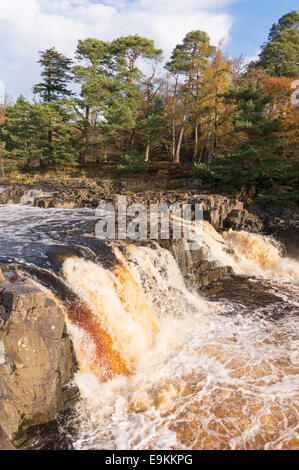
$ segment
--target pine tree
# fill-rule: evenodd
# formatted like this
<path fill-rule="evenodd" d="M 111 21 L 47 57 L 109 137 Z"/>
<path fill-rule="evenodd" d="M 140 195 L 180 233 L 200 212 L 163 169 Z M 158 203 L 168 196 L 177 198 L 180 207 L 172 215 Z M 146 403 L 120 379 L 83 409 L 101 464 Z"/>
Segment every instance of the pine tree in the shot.
<path fill-rule="evenodd" d="M 110 49 L 111 58 L 113 65 L 113 81 L 104 114 L 105 120 L 104 131 L 107 136 L 120 135 L 124 137 L 124 141 L 125 151 L 133 150 L 135 146 L 138 128 L 138 121 L 140 118 L 140 110 L 142 106 L 142 85 L 144 82 L 144 75 L 138 67 L 137 63 L 139 59 L 148 60 L 155 64 L 161 60 L 162 50 L 155 48 L 154 41 L 137 35 L 132 36 L 122 37 L 112 41 Z"/>
<path fill-rule="evenodd" d="M 78 151 L 78 162 L 83 165 L 90 150 L 100 145 L 99 139 L 92 138 L 95 133 L 99 134 L 99 120 L 103 115 L 106 103 L 110 94 L 112 75 L 112 66 L 110 52 L 109 54 L 110 43 L 96 39 L 90 38 L 88 39 L 79 41 L 76 52 L 76 57 L 79 62 L 73 69 L 75 81 L 81 85 L 80 95 L 74 99 L 74 106 L 77 116 L 76 126 L 79 132 L 76 141 L 76 147 Z"/>
<path fill-rule="evenodd" d="M 42 166 L 47 167 L 51 166 L 74 165 L 73 128 L 73 115 L 69 112 L 68 103 L 64 106 L 64 102 L 60 102 L 59 108 L 55 103 L 36 103 L 33 108 L 32 117 L 32 123 L 35 131 L 32 137 L 32 141 L 36 148 L 41 149 L 41 162 Z M 51 140 L 47 137 L 51 134 Z"/>
<path fill-rule="evenodd" d="M 55 47 L 44 51 L 39 51 L 40 57 L 38 63 L 41 64 L 42 70 L 41 75 L 44 80 L 34 86 L 33 91 L 35 94 L 39 94 L 44 102 L 56 102 L 59 98 L 72 95 L 72 92 L 67 88 L 72 79 L 71 71 L 72 61 L 59 52 L 55 50 Z"/>
<path fill-rule="evenodd" d="M 6 113 L 6 117 L 0 128 L 1 132 L 1 140 L 7 145 L 4 154 L 10 166 L 16 166 L 20 168 L 28 167 L 33 160 L 38 160 L 41 167 L 50 166 L 55 166 L 72 162 L 73 156 L 72 133 L 73 129 L 71 123 L 72 117 L 69 113 L 67 108 L 59 107 L 53 103 L 39 103 L 31 104 L 21 95 L 13 106 L 7 107 Z M 52 138 L 49 142 L 49 133 L 51 133 Z"/>
<path fill-rule="evenodd" d="M 220 157 L 213 166 L 214 174 L 218 175 L 218 183 L 222 188 L 230 191 L 236 189 L 250 191 L 253 189 L 258 192 L 265 188 L 272 186 L 272 169 L 280 159 L 280 144 L 279 133 L 281 129 L 281 124 L 279 119 L 269 119 L 267 115 L 267 105 L 270 101 L 270 97 L 263 97 L 259 88 L 258 82 L 256 80 L 247 85 L 243 85 L 230 88 L 229 92 L 224 94 L 227 104 L 235 106 L 235 110 L 232 116 L 234 129 L 233 132 L 238 135 L 241 143 L 238 149 L 224 157 Z"/>
<path fill-rule="evenodd" d="M 293 77 L 299 77 L 299 12 L 294 10 L 289 13 L 281 17 L 277 25 L 275 22 L 272 27 L 266 44 L 262 46 L 262 51 L 260 54 L 260 60 L 256 63 L 260 67 L 269 75 L 278 77 L 282 76 Z"/>
<path fill-rule="evenodd" d="M 6 144 L 6 149 L 5 156 L 10 166 L 16 165 L 22 167 L 29 163 L 33 159 L 41 156 L 41 149 L 37 148 L 33 143 L 35 131 L 32 121 L 33 105 L 26 100 L 22 94 L 13 106 L 8 106 L 6 110 L 6 116 L 1 128 L 1 138 Z"/>
<path fill-rule="evenodd" d="M 174 75 L 180 75 L 184 77 L 184 81 L 183 85 L 179 86 L 178 100 L 180 101 L 182 111 L 181 126 L 179 133 L 174 159 L 177 164 L 180 160 L 180 153 L 184 131 L 185 133 L 188 117 L 190 122 L 190 118 L 192 114 L 192 110 L 199 97 L 200 78 L 202 73 L 210 58 L 215 51 L 215 47 L 211 45 L 209 36 L 203 31 L 197 30 L 189 32 L 184 38 L 183 42 L 175 47 L 172 53 L 171 59 L 166 65 L 167 70 Z M 195 137 L 195 144 L 194 153 L 196 159 L 198 148 L 198 133 L 199 123 L 197 119 L 192 124 L 194 129 Z"/>

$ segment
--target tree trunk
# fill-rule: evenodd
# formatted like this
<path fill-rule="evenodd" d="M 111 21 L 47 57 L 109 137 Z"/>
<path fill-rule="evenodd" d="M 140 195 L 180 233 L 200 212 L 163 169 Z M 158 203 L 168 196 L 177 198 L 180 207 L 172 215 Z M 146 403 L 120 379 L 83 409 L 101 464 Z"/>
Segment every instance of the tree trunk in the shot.
<path fill-rule="evenodd" d="M 55 165 L 55 163 L 53 155 L 53 148 L 52 144 L 53 140 L 53 132 L 51 127 L 48 131 L 48 135 L 49 153 L 49 158 L 53 165 L 54 167 Z M 52 126 L 52 123 L 50 123 L 50 126 Z"/>
<path fill-rule="evenodd" d="M 83 125 L 82 140 L 84 144 L 84 148 L 79 152 L 79 156 L 78 160 L 79 164 L 85 164 L 87 153 L 87 147 L 89 139 L 89 122 L 90 110 L 89 106 L 86 106 L 84 122 Z"/>
<path fill-rule="evenodd" d="M 217 157 L 218 147 L 218 138 L 217 140 L 218 134 L 218 117 L 217 108 L 215 109 L 214 122 L 214 131 L 215 135 L 213 145 L 213 155 L 212 159 L 213 161 L 213 157 Z M 216 103 L 217 105 L 217 101 L 216 99 Z"/>
<path fill-rule="evenodd" d="M 194 146 L 193 161 L 197 161 L 198 157 L 198 123 L 196 120 L 195 127 L 195 139 Z"/>
<path fill-rule="evenodd" d="M 184 131 L 184 126 L 182 126 L 180 131 L 177 145 L 174 162 L 177 163 L 181 162 L 180 161 L 180 153 L 181 147 Z M 185 122 L 187 117 L 186 114 L 183 118 L 183 122 Z"/>
<path fill-rule="evenodd" d="M 136 129 L 133 129 L 130 140 L 130 149 L 132 150 L 135 144 Z"/>
<path fill-rule="evenodd" d="M 145 162 L 149 162 L 150 147 L 150 143 L 148 140 L 145 153 Z"/>
<path fill-rule="evenodd" d="M 172 128 L 172 161 L 175 161 L 176 142 L 176 136 L 175 127 L 175 123 L 173 119 Z"/>
<path fill-rule="evenodd" d="M 1 174 L 3 178 L 5 176 L 4 165 L 4 164 L 2 157 L 0 161 L 1 163 Z"/>
<path fill-rule="evenodd" d="M 176 134 L 175 115 L 175 110 L 176 98 L 178 83 L 178 76 L 176 76 L 175 83 L 174 93 L 173 97 L 172 108 L 172 151 L 172 161 L 175 162 L 176 158 Z"/>

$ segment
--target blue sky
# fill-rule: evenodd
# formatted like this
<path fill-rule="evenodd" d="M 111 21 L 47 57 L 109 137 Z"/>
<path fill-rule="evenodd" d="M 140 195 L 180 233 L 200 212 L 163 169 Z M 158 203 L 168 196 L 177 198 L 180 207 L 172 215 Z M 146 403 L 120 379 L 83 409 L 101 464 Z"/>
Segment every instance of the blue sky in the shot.
<path fill-rule="evenodd" d="M 242 53 L 250 57 L 255 56 L 259 51 L 261 46 L 267 39 L 269 31 L 273 23 L 278 21 L 281 16 L 288 12 L 299 8 L 299 4 L 297 0 L 239 0 L 227 8 L 228 12 L 233 16 L 233 24 L 230 31 L 230 38 L 225 45 L 225 50 L 232 55 L 237 56 Z"/>
<path fill-rule="evenodd" d="M 120 35 L 140 34 L 155 40 L 157 46 L 164 50 L 165 59 L 168 58 L 174 46 L 181 41 L 186 33 L 193 29 L 206 30 L 215 44 L 224 39 L 224 50 L 235 57 L 243 53 L 249 58 L 256 58 L 260 47 L 267 39 L 271 25 L 287 12 L 298 7 L 298 1 L 290 0 L 119 0 L 0 0 L 0 79 L 3 83 L 8 94 L 14 98 L 21 93 L 28 97 L 32 97 L 31 87 L 39 80 L 38 51 L 53 46 L 68 56 L 72 56 L 76 47 L 77 39 L 83 39 L 87 37 L 96 37 L 106 40 L 110 40 Z M 0 82 L 0 95 L 2 86 Z"/>

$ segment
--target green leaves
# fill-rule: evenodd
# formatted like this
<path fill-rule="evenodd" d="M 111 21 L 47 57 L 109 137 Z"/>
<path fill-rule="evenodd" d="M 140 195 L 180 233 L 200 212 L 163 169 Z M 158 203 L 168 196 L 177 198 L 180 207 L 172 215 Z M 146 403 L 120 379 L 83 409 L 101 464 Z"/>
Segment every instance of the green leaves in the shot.
<path fill-rule="evenodd" d="M 294 10 L 280 18 L 278 24 L 273 24 L 272 28 L 270 32 L 268 42 L 262 47 L 262 51 L 260 54 L 260 59 L 257 63 L 268 75 L 280 77 L 282 76 L 293 77 L 299 77 L 299 12 Z"/>

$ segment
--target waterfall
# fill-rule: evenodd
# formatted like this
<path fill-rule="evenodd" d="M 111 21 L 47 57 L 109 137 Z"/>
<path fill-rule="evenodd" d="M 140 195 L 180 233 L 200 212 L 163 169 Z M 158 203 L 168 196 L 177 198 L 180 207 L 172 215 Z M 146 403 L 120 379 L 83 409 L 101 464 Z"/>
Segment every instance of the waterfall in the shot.
<path fill-rule="evenodd" d="M 87 331 L 91 331 L 91 340 L 95 341 L 100 334 L 101 349 L 105 350 L 107 361 L 106 367 L 110 367 L 116 373 L 128 373 L 134 369 L 135 361 L 144 351 L 151 347 L 157 327 L 153 311 L 141 287 L 135 279 L 129 269 L 121 265 L 114 266 L 110 271 L 92 262 L 70 257 L 63 265 L 63 271 L 69 285 L 89 307 L 88 319 L 92 318 L 92 324 L 87 327 Z M 78 314 L 69 314 L 70 321 L 77 325 L 81 326 L 82 320 Z M 70 309 L 73 313 L 75 307 Z"/>
<path fill-rule="evenodd" d="M 266 278 L 270 276 L 282 279 L 286 279 L 299 280 L 299 263 L 293 259 L 283 256 L 283 248 L 281 244 L 271 237 L 243 231 L 236 231 L 230 230 L 221 234 L 217 232 L 208 222 L 204 221 L 194 228 L 194 237 L 203 240 L 203 245 L 207 258 L 215 261 L 224 266 L 231 266 L 237 274 L 254 275 L 261 276 Z"/>
<path fill-rule="evenodd" d="M 281 246 L 270 238 L 255 234 L 230 231 L 219 235 L 208 222 L 193 229 L 207 259 L 232 268 L 238 274 L 242 274 L 249 286 L 259 281 L 260 288 L 271 290 L 274 301 L 264 307 L 230 301 L 208 301 L 197 292 L 187 288 L 178 264 L 169 251 L 157 245 L 114 244 L 111 253 L 106 245 L 106 263 L 101 255 L 104 245 L 97 244 L 93 239 L 85 237 L 80 248 L 58 247 L 56 256 L 46 258 L 44 264 L 55 266 L 56 273 L 50 273 L 51 269 L 26 269 L 63 301 L 67 325 L 72 338 L 79 368 L 74 380 L 80 391 L 80 400 L 76 408 L 76 433 L 74 445 L 76 449 L 261 449 L 296 448 L 298 441 L 296 430 L 298 422 L 298 316 L 296 312 L 298 305 L 293 294 L 298 291 L 299 263 L 283 256 Z M 273 315 L 279 309 L 278 320 L 273 321 Z M 279 295 L 275 292 L 274 285 L 280 285 Z M 282 310 L 281 296 L 285 302 Z"/>

